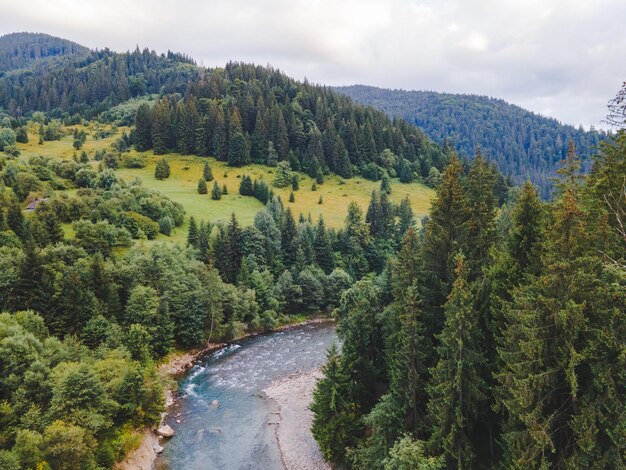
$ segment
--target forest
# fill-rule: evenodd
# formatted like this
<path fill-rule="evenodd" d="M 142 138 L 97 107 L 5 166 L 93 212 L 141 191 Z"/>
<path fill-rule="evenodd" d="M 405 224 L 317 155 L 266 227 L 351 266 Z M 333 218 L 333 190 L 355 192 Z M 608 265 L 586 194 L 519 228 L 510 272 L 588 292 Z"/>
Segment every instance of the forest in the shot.
<path fill-rule="evenodd" d="M 235 214 L 223 225 L 190 218 L 184 245 L 143 247 L 141 242 L 178 230 L 185 219 L 185 208 L 136 180 L 127 182 L 116 175 L 117 157 L 113 149 L 89 155 L 84 151 L 69 160 L 15 154 L 15 146 L 7 145 L 0 161 L 0 307 L 0 415 L 0 468 L 37 468 L 44 463 L 53 468 L 110 468 L 136 446 L 135 429 L 158 422 L 163 400 L 163 384 L 155 366 L 172 351 L 239 337 L 337 308 L 343 291 L 369 272 L 383 272 L 387 257 L 396 252 L 404 232 L 416 223 L 408 198 L 394 205 L 387 195 L 393 189 L 387 177 L 373 194 L 366 212 L 351 202 L 345 226 L 339 229 L 327 228 L 322 217 L 315 221 L 303 215 L 296 216 L 266 184 L 242 177 L 240 193 L 266 201 L 251 226 L 241 226 Z M 205 165 L 204 180 L 214 179 L 209 166 Z"/>
<path fill-rule="evenodd" d="M 391 90 L 359 85 L 335 88 L 335 90 L 348 96 L 360 103 L 372 106 L 383 111 L 392 117 L 399 117 L 418 126 L 433 140 L 441 145 L 454 147 L 463 158 L 473 158 L 478 147 L 486 159 L 495 163 L 501 174 L 512 177 L 516 184 L 521 184 L 528 178 L 536 185 L 542 198 L 547 199 L 551 196 L 560 161 L 565 158 L 570 140 L 574 142 L 584 171 L 589 171 L 592 163 L 591 156 L 596 153 L 599 143 L 608 137 L 606 131 L 591 129 L 587 132 L 582 128 L 563 124 L 552 118 L 547 118 L 501 100 L 484 96 L 417 91 Z"/>
<path fill-rule="evenodd" d="M 313 432 L 326 458 L 341 468 L 367 469 L 450 468 L 624 468 L 626 435 L 624 429 L 626 373 L 624 349 L 626 334 L 626 244 L 624 200 L 626 165 L 626 132 L 621 131 L 615 139 L 602 143 L 589 175 L 584 176 L 572 142 L 561 166 L 554 200 L 542 203 L 536 188 L 529 182 L 513 190 L 509 201 L 498 211 L 492 189 L 494 180 L 478 155 L 465 173 L 460 161 L 454 157 L 444 171 L 428 220 L 421 230 L 407 229 L 398 256 L 386 264 L 384 272 L 359 279 L 342 297 L 337 312 L 342 348 L 330 350 L 323 378 L 318 384 L 311 407 L 315 414 Z"/>

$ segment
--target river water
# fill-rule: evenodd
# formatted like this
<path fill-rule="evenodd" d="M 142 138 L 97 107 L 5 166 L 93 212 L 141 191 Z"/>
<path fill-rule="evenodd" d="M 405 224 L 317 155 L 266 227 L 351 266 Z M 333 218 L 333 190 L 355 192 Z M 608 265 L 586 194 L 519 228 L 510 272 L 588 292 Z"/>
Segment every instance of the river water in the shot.
<path fill-rule="evenodd" d="M 176 432 L 175 436 L 164 444 L 164 450 L 155 463 L 156 470 L 231 470 L 247 469 L 270 470 L 282 468 L 273 427 L 267 424 L 278 406 L 261 393 L 270 383 L 296 372 L 310 370 L 324 364 L 328 347 L 336 340 L 334 325 L 330 323 L 317 323 L 294 327 L 278 332 L 246 339 L 226 347 L 208 356 L 192 368 L 179 382 L 180 400 L 165 420 Z"/>

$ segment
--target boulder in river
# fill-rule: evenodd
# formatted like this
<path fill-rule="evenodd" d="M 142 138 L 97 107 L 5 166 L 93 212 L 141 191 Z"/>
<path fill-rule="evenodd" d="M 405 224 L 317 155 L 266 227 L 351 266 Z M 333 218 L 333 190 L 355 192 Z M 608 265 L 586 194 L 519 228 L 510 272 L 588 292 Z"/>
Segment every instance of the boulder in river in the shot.
<path fill-rule="evenodd" d="M 169 425 L 166 425 L 159 427 L 156 431 L 157 434 L 164 437 L 171 437 L 174 435 L 174 431 Z"/>

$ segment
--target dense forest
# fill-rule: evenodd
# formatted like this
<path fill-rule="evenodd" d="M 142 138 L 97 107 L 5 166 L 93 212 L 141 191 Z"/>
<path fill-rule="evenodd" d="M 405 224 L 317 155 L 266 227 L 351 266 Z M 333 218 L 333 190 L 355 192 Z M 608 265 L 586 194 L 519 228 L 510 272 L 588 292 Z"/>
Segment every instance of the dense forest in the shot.
<path fill-rule="evenodd" d="M 552 180 L 556 175 L 559 163 L 566 156 L 569 141 L 573 141 L 580 156 L 584 172 L 591 168 L 591 156 L 595 153 L 599 143 L 607 137 L 605 132 L 592 129 L 588 131 L 561 123 L 554 119 L 544 117 L 498 99 L 481 96 L 418 91 L 393 90 L 357 85 L 333 88 L 358 102 L 375 107 L 394 117 L 400 117 L 422 128 L 430 138 L 441 145 L 451 145 L 465 158 L 473 158 L 479 146 L 484 157 L 494 162 L 502 173 L 512 177 L 519 185 L 529 178 L 538 188 L 543 199 L 549 197 L 554 186 Z"/>
<path fill-rule="evenodd" d="M 624 468 L 626 439 L 624 431 L 626 376 L 626 252 L 625 213 L 626 132 L 621 131 L 615 139 L 602 143 L 589 175 L 583 176 L 572 142 L 562 165 L 553 203 L 542 203 L 533 184 L 526 182 L 500 211 L 496 210 L 492 179 L 481 156 L 473 160 L 467 173 L 455 157 L 445 169 L 427 222 L 422 229 L 408 228 L 396 260 L 389 262 L 382 273 L 358 280 L 342 297 L 337 311 L 342 350 L 332 349 L 314 397 L 314 435 L 327 459 L 342 467 L 359 469 L 458 468 Z"/>
<path fill-rule="evenodd" d="M 25 158 L 6 150 L 0 161 L 0 311 L 0 359 L 0 468 L 37 468 L 45 462 L 54 469 L 79 468 L 109 468 L 133 448 L 136 428 L 158 422 L 163 400 L 162 384 L 154 366 L 173 349 L 200 346 L 208 340 L 228 340 L 249 333 L 267 331 L 280 324 L 337 308 L 343 291 L 369 272 L 383 272 L 387 258 L 397 250 L 404 232 L 416 222 L 407 198 L 396 205 L 389 200 L 390 182 L 384 179 L 380 191 L 374 191 L 366 212 L 351 202 L 345 226 L 338 230 L 327 228 L 322 218 L 314 221 L 302 215 L 296 217 L 269 188 L 243 175 L 240 194 L 266 200 L 266 207 L 258 213 L 252 226 L 242 227 L 234 213 L 228 223 L 215 225 L 191 218 L 185 245 L 143 247 L 143 242 L 179 229 L 186 215 L 183 207 L 157 192 L 146 188 L 138 181 L 121 181 L 114 170 L 118 163 L 114 150 L 87 155 L 84 151 L 69 161 L 36 156 Z M 155 176 L 167 178 L 167 168 L 160 168 Z M 207 164 L 204 179 L 210 181 L 213 177 Z M 28 201 L 30 210 L 22 210 Z"/>
<path fill-rule="evenodd" d="M 0 75 L 4 72 L 19 69 L 26 69 L 38 65 L 42 63 L 65 58 L 79 58 L 84 57 L 90 54 L 89 49 L 71 41 L 54 37 L 46 34 L 24 33 L 12 33 L 0 37 Z"/>

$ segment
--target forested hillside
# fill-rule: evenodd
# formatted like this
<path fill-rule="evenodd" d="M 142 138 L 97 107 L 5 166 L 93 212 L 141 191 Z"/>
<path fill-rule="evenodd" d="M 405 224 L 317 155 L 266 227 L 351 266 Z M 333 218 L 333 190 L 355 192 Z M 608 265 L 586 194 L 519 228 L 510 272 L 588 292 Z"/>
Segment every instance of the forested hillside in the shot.
<path fill-rule="evenodd" d="M 47 61 L 65 58 L 79 58 L 84 57 L 90 54 L 89 49 L 71 41 L 40 33 L 12 33 L 0 37 L 0 75 L 4 72 L 11 70 L 29 68 Z"/>
<path fill-rule="evenodd" d="M 497 212 L 492 191 L 493 179 L 486 171 L 482 156 L 473 160 L 467 172 L 455 157 L 444 172 L 428 221 L 421 232 L 409 227 L 399 253 L 384 274 L 359 280 L 343 295 L 337 312 L 342 349 L 329 351 L 324 380 L 319 381 L 312 409 L 315 413 L 313 433 L 327 459 L 347 469 L 542 468 L 623 468 L 626 447 L 624 429 L 626 377 L 624 346 L 626 331 L 626 259 L 625 208 L 626 134 L 623 130 L 615 141 L 603 143 L 588 177 L 581 176 L 579 160 L 570 144 L 552 203 L 542 203 L 532 183 L 525 183 L 512 202 Z"/>
<path fill-rule="evenodd" d="M 585 172 L 590 169 L 591 157 L 595 152 L 599 143 L 606 138 L 606 133 L 596 130 L 586 131 L 528 111 L 499 99 L 482 96 L 416 91 L 393 90 L 358 85 L 333 88 L 359 102 L 382 110 L 392 117 L 400 117 L 422 128 L 431 139 L 442 145 L 452 145 L 464 158 L 474 158 L 478 146 L 486 159 L 495 162 L 501 173 L 511 176 L 517 184 L 528 178 L 539 188 L 542 197 L 549 197 L 553 188 L 551 178 L 555 178 L 559 163 L 565 157 L 570 140 L 574 142 Z"/>
<path fill-rule="evenodd" d="M 432 168 L 439 173 L 446 161 L 444 153 L 417 128 L 401 120 L 392 121 L 379 111 L 360 105 L 326 87 L 297 82 L 275 69 L 240 63 L 228 63 L 225 68 L 209 69 L 198 67 L 184 55 L 171 53 L 160 55 L 146 49 L 117 54 L 106 49 L 92 52 L 79 60 L 54 64 L 31 71 L 14 72 L 0 77 L 0 105 L 15 119 L 39 110 L 74 123 L 97 116 L 128 100 L 151 94 L 160 95 L 160 99 L 138 109 L 135 138 L 138 150 L 154 149 L 157 154 L 175 151 L 185 154 L 214 155 L 234 166 L 253 162 L 275 165 L 278 161 L 287 160 L 295 170 L 302 170 L 314 177 L 329 170 L 347 179 L 356 173 L 378 181 L 384 172 L 402 177 L 403 182 L 428 179 Z"/>

